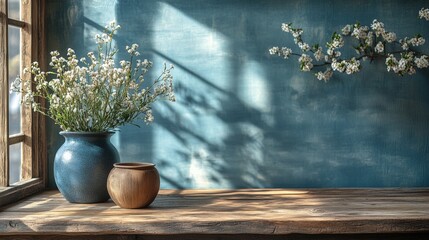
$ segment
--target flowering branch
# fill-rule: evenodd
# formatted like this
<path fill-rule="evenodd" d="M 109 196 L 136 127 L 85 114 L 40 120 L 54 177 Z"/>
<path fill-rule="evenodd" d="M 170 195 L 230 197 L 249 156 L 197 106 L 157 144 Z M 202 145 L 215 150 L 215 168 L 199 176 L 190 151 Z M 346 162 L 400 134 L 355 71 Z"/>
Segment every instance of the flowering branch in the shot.
<path fill-rule="evenodd" d="M 153 117 L 150 105 L 160 98 L 166 98 L 171 101 L 175 101 L 173 86 L 173 77 L 171 73 L 173 66 L 168 67 L 164 64 L 163 70 L 157 79 L 147 87 L 142 86 L 145 81 L 144 76 L 152 66 L 152 61 L 136 59 L 139 55 L 137 43 L 125 47 L 130 56 L 130 61 L 123 60 L 119 62 L 120 67 L 115 67 L 115 54 L 119 51 L 112 44 L 114 34 L 121 27 L 114 22 L 106 26 L 103 34 L 95 36 L 98 53 L 90 52 L 86 56 L 78 60 L 73 49 L 68 49 L 66 58 L 62 57 L 58 51 L 51 51 L 51 71 L 45 72 L 40 69 L 38 62 L 34 62 L 29 69 L 24 68 L 24 75 L 31 74 L 35 77 L 30 81 L 23 81 L 19 75 L 11 86 L 11 91 L 23 94 L 22 103 L 32 106 L 33 110 L 41 113 L 49 117 L 65 131 L 101 132 L 111 130 L 127 123 L 131 123 L 143 113 L 145 123 L 153 122 Z M 39 97 L 49 102 L 49 108 L 42 107 L 35 99 Z M 33 83 L 36 90 L 31 89 Z"/>
<path fill-rule="evenodd" d="M 310 71 L 314 68 L 326 67 L 324 71 L 318 71 L 315 75 L 317 79 L 327 81 L 332 77 L 335 71 L 348 74 L 353 74 L 358 72 L 362 69 L 361 61 L 371 60 L 371 62 L 379 58 L 384 58 L 388 73 L 391 71 L 401 76 L 407 74 L 411 75 L 415 73 L 417 68 L 425 68 L 429 67 L 429 57 L 413 48 L 425 44 L 425 40 L 419 33 L 411 38 L 406 37 L 398 40 L 396 34 L 385 30 L 383 23 L 375 19 L 370 26 L 363 26 L 359 23 L 346 25 L 342 28 L 341 33 L 334 32 L 330 41 L 326 43 L 326 54 L 319 44 L 311 46 L 302 39 L 303 30 L 300 28 L 293 28 L 291 23 L 283 23 L 281 27 L 282 31 L 289 33 L 293 36 L 295 44 L 299 47 L 301 53 L 294 53 L 291 48 L 285 47 L 273 47 L 268 51 L 272 55 L 277 55 L 287 60 L 291 55 L 298 56 L 298 60 L 301 71 Z M 341 58 L 342 54 L 340 50 L 344 45 L 344 37 L 351 37 L 357 44 L 354 48 L 357 56 L 349 58 Z M 422 8 L 419 12 L 419 17 L 429 21 L 429 9 Z"/>

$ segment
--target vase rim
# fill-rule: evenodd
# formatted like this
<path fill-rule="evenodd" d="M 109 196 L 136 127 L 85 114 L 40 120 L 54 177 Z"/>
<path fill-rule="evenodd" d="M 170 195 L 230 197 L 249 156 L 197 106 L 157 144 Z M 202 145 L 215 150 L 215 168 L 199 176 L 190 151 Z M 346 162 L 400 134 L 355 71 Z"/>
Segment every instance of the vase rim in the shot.
<path fill-rule="evenodd" d="M 115 133 L 115 131 L 109 130 L 110 131 L 100 132 L 82 132 L 66 131 L 60 131 L 59 134 L 62 135 L 84 135 L 88 136 L 99 135 L 111 135 Z"/>
<path fill-rule="evenodd" d="M 117 168 L 132 169 L 151 169 L 155 167 L 155 164 L 151 163 L 139 162 L 124 162 L 120 163 L 114 163 L 113 166 Z"/>

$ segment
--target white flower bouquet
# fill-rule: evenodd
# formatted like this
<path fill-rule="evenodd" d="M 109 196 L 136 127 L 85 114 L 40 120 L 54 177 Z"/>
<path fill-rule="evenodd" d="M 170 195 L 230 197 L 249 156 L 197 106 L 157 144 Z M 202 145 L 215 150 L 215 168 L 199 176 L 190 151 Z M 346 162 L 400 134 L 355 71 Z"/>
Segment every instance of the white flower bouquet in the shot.
<path fill-rule="evenodd" d="M 330 41 L 326 43 L 326 53 L 323 52 L 323 48 L 318 44 L 311 46 L 302 39 L 303 29 L 292 27 L 292 23 L 283 23 L 281 27 L 283 31 L 291 34 L 294 39 L 294 43 L 298 46 L 300 53 L 293 52 L 291 48 L 285 47 L 273 47 L 268 50 L 271 55 L 277 55 L 286 59 L 293 55 L 298 56 L 299 66 L 301 71 L 310 71 L 317 67 L 325 67 L 325 71 L 318 71 L 315 75 L 318 80 L 328 81 L 333 75 L 335 71 L 340 73 L 353 74 L 358 72 L 362 69 L 361 61 L 369 60 L 373 61 L 382 57 L 385 61 L 387 71 L 392 71 L 401 76 L 407 74 L 411 75 L 415 73 L 416 69 L 429 68 L 429 57 L 413 48 L 425 44 L 425 40 L 419 33 L 412 38 L 407 37 L 398 40 L 395 33 L 386 30 L 383 23 L 375 19 L 370 26 L 363 26 L 359 23 L 353 24 L 349 24 L 342 28 L 341 33 L 334 32 Z M 354 41 L 354 49 L 357 56 L 349 58 L 341 58 L 342 54 L 340 50 L 345 44 L 344 37 L 351 37 Z M 422 8 L 419 12 L 419 17 L 429 21 L 429 8 Z"/>
<path fill-rule="evenodd" d="M 152 66 L 152 61 L 138 59 L 138 44 L 125 47 L 130 56 L 129 61 L 121 60 L 117 68 L 115 62 L 115 55 L 118 51 L 112 43 L 115 32 L 121 27 L 112 21 L 105 29 L 103 34 L 94 36 L 98 46 L 97 53 L 89 52 L 87 56 L 78 60 L 73 49 L 68 49 L 66 58 L 62 57 L 57 50 L 52 52 L 50 65 L 53 70 L 45 72 L 40 69 L 38 62 L 34 62 L 30 69 L 24 69 L 24 75 L 31 73 L 33 77 L 31 81 L 23 81 L 20 76 L 11 84 L 11 91 L 23 93 L 23 103 L 31 105 L 32 109 L 49 117 L 65 131 L 82 132 L 102 132 L 112 130 L 119 126 L 129 123 L 136 125 L 133 121 L 142 117 L 146 123 L 154 121 L 150 105 L 160 98 L 165 98 L 171 101 L 175 101 L 173 86 L 173 77 L 170 72 L 174 66 L 167 67 L 165 64 L 160 76 L 147 86 L 142 86 L 145 82 L 145 75 Z M 35 98 L 45 99 L 50 105 L 42 107 Z"/>

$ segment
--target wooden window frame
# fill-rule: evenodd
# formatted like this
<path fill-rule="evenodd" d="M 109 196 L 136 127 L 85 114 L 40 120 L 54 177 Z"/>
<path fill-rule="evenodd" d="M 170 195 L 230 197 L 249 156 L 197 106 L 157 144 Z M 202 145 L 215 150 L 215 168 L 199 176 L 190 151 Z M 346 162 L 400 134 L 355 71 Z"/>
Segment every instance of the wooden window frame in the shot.
<path fill-rule="evenodd" d="M 10 203 L 45 189 L 46 185 L 46 160 L 47 156 L 45 124 L 45 119 L 42 114 L 34 113 L 29 106 L 23 106 L 21 112 L 21 117 L 22 121 L 20 134 L 9 135 L 8 111 L 9 85 L 8 80 L 9 76 L 8 69 L 8 26 L 13 26 L 21 28 L 21 62 L 22 67 L 28 66 L 34 61 L 38 61 L 42 67 L 46 65 L 43 52 L 45 40 L 44 33 L 44 22 L 45 0 L 21 0 L 21 19 L 17 20 L 8 18 L 8 0 L 0 0 L 0 206 L 6 204 Z M 22 148 L 21 181 L 13 184 L 9 184 L 9 145 L 22 142 Z M 44 106 L 44 101 L 39 98 L 39 102 Z M 31 79 L 24 79 L 25 82 Z"/>

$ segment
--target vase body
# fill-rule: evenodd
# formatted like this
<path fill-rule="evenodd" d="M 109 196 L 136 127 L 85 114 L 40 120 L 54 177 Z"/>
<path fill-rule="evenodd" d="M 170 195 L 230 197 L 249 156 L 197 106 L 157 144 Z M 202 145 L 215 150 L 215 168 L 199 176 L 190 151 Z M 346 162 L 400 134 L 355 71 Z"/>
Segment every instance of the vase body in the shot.
<path fill-rule="evenodd" d="M 58 150 L 55 156 L 54 163 L 54 177 L 58 188 L 67 201 L 74 203 L 94 203 L 107 201 L 109 197 L 106 185 L 108 175 L 114 163 L 119 162 L 119 153 L 110 141 L 110 138 L 114 132 L 103 132 L 99 133 L 83 132 L 59 132 L 65 139 L 64 143 Z"/>
<path fill-rule="evenodd" d="M 154 164 L 148 163 L 116 163 L 111 171 L 108 178 L 107 185 L 108 191 L 112 200 L 119 206 L 123 208 L 143 208 L 148 206 L 153 202 L 157 195 L 160 187 L 160 181 L 159 174 Z"/>

